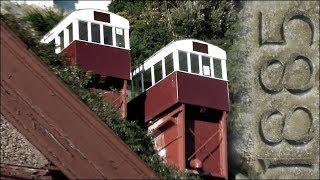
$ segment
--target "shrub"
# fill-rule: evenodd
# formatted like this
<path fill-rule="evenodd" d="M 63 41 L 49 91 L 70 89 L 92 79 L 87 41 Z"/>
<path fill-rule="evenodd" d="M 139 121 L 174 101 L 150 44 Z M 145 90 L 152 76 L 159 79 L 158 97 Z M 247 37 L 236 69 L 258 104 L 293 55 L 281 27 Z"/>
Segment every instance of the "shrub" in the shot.
<path fill-rule="evenodd" d="M 43 9 L 38 7 L 30 6 L 24 7 L 25 15 L 23 19 L 31 23 L 33 28 L 42 36 L 46 34 L 48 32 L 65 17 L 66 14 L 63 12 L 54 8 L 47 8 Z"/>

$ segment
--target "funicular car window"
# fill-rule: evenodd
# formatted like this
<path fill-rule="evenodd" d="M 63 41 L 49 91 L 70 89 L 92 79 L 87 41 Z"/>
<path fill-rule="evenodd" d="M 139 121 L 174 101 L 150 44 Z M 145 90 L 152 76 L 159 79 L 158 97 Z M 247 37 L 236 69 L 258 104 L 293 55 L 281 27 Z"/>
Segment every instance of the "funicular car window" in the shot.
<path fill-rule="evenodd" d="M 211 71 L 210 62 L 210 58 L 205 56 L 202 56 L 202 67 L 203 75 L 207 76 L 211 76 Z"/>
<path fill-rule="evenodd" d="M 91 23 L 91 30 L 92 42 L 100 43 L 100 26 L 99 24 Z"/>
<path fill-rule="evenodd" d="M 213 59 L 214 69 L 214 77 L 218 78 L 222 78 L 222 72 L 221 61 L 217 59 Z"/>
<path fill-rule="evenodd" d="M 199 74 L 199 56 L 196 54 L 194 54 L 190 53 L 191 70 L 192 74 L 193 73 Z"/>
<path fill-rule="evenodd" d="M 149 68 L 149 69 L 143 72 L 144 84 L 144 89 L 146 89 L 152 86 L 151 73 L 151 68 Z"/>
<path fill-rule="evenodd" d="M 111 45 L 113 45 L 112 40 L 112 27 L 107 26 L 103 26 L 104 36 L 104 44 Z"/>
<path fill-rule="evenodd" d="M 188 69 L 187 54 L 187 53 L 182 51 L 178 51 L 179 59 L 179 69 L 182 71 L 186 71 L 187 73 Z"/>
<path fill-rule="evenodd" d="M 64 31 L 63 31 L 59 34 L 60 40 L 60 46 L 62 50 L 65 46 L 64 45 Z"/>
<path fill-rule="evenodd" d="M 125 47 L 125 41 L 124 34 L 124 30 L 119 28 L 115 28 L 116 32 L 116 46 L 121 47 Z"/>
<path fill-rule="evenodd" d="M 155 83 L 162 79 L 162 61 L 160 61 L 154 65 L 154 73 Z"/>
<path fill-rule="evenodd" d="M 142 85 L 141 78 L 141 74 L 139 73 L 140 74 L 136 74 L 132 79 L 132 88 L 133 86 L 132 90 L 133 96 L 135 96 L 141 93 L 142 91 Z"/>
<path fill-rule="evenodd" d="M 170 53 L 169 55 L 165 57 L 165 67 L 166 75 L 171 74 L 169 73 L 173 72 L 174 68 L 173 63 L 173 53 Z"/>
<path fill-rule="evenodd" d="M 79 39 L 82 40 L 88 41 L 88 33 L 87 22 L 81 21 L 79 21 Z"/>
<path fill-rule="evenodd" d="M 73 40 L 73 29 L 72 22 L 67 28 L 69 32 L 69 42 L 70 44 Z"/>

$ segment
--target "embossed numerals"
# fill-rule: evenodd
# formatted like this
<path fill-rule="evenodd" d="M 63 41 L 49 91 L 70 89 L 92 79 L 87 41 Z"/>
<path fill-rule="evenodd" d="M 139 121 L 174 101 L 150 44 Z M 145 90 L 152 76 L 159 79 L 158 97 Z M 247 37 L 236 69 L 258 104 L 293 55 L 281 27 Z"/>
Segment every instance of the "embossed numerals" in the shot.
<path fill-rule="evenodd" d="M 259 29 L 259 40 L 260 48 L 265 56 L 260 57 L 259 62 L 262 62 L 258 74 L 260 86 L 265 92 L 272 95 L 280 92 L 285 89 L 292 94 L 297 95 L 300 93 L 305 93 L 312 88 L 314 83 L 312 79 L 314 71 L 312 62 L 308 56 L 308 48 L 313 44 L 314 30 L 313 24 L 310 19 L 303 12 L 292 12 L 287 14 L 282 23 L 274 22 L 273 26 L 267 26 L 270 21 L 264 21 L 261 11 L 259 15 L 260 24 Z M 269 145 L 276 145 L 284 140 L 290 144 L 295 145 L 299 145 L 304 144 L 310 141 L 312 132 L 311 130 L 313 126 L 311 112 L 307 109 L 299 106 L 292 111 L 286 112 L 280 112 L 276 110 L 272 112 L 268 112 L 260 122 L 260 131 L 263 141 Z M 278 101 L 287 101 L 279 99 Z"/>
<path fill-rule="evenodd" d="M 250 22 L 257 22 L 258 28 L 248 28 L 249 31 L 248 42 L 254 42 L 255 46 L 248 48 L 249 53 L 248 60 L 249 64 L 254 71 L 254 86 L 250 88 L 252 95 L 252 109 L 254 113 L 255 129 L 253 136 L 255 140 L 256 146 L 253 150 L 258 160 L 255 171 L 260 178 L 265 179 L 283 179 L 320 177 L 314 175 L 318 174 L 317 156 L 318 154 L 318 126 L 319 118 L 317 117 L 318 95 L 315 95 L 317 90 L 316 86 L 318 77 L 319 62 L 318 55 L 319 41 L 318 28 L 319 24 L 318 17 L 318 9 L 313 7 L 317 3 L 293 2 L 261 2 L 262 6 L 257 9 L 254 13 L 253 20 L 249 18 Z M 252 48 L 253 52 L 249 52 Z M 252 77 L 251 73 L 248 77 Z"/>
<path fill-rule="evenodd" d="M 295 55 L 295 57 L 291 57 L 291 59 L 284 64 L 280 60 L 272 59 L 267 61 L 261 68 L 259 74 L 259 82 L 263 90 L 269 93 L 276 93 L 281 92 L 284 88 L 293 94 L 305 92 L 309 90 L 313 85 L 313 81 L 311 81 L 313 70 L 312 63 L 308 58 L 301 55 Z"/>
<path fill-rule="evenodd" d="M 268 94 L 274 95 L 286 89 L 290 94 L 297 95 L 308 92 L 314 85 L 313 77 L 314 69 L 313 64 L 309 57 L 310 54 L 309 49 L 313 44 L 314 32 L 314 27 L 312 22 L 305 13 L 292 11 L 286 15 L 282 22 L 273 22 L 266 18 L 264 22 L 262 12 L 259 13 L 260 26 L 259 24 L 259 43 L 262 54 L 266 55 L 259 58 L 260 68 L 258 73 L 259 83 L 262 89 Z M 307 108 L 301 107 L 296 107 L 292 111 L 284 112 L 277 110 L 266 113 L 260 121 L 260 133 L 263 140 L 267 145 L 276 145 L 284 141 L 292 145 L 302 145 L 307 143 L 313 138 L 313 121 L 311 113 Z M 280 99 L 276 101 L 286 102 L 286 99 Z M 267 26 L 273 23 L 275 23 L 271 26 Z M 289 96 L 283 96 L 286 98 Z"/>
<path fill-rule="evenodd" d="M 313 122 L 312 117 L 310 112 L 307 108 L 303 107 L 298 107 L 293 109 L 293 111 L 285 113 L 282 113 L 276 110 L 266 113 L 263 117 L 260 122 L 260 132 L 264 142 L 270 145 L 276 145 L 280 143 L 284 140 L 293 145 L 299 145 L 307 143 L 312 139 L 313 127 Z"/>
<path fill-rule="evenodd" d="M 278 47 L 276 48 L 271 48 L 270 51 L 265 52 L 275 56 L 276 58 L 267 59 L 265 64 L 261 64 L 259 75 L 259 82 L 263 90 L 270 94 L 278 93 L 285 89 L 294 94 L 302 93 L 307 91 L 313 87 L 312 74 L 313 76 L 313 65 L 308 56 L 308 49 L 313 44 L 314 32 L 314 27 L 312 22 L 308 16 L 305 13 L 293 11 L 293 12 L 288 13 L 281 23 L 277 22 L 268 22 L 267 19 L 263 19 L 263 15 L 259 11 L 259 44 L 261 48 Z M 279 55 L 286 55 L 288 57 L 280 59 Z M 274 26 L 269 26 L 270 23 L 274 23 Z M 264 61 L 262 58 L 260 61 Z"/>
<path fill-rule="evenodd" d="M 290 41 L 294 41 L 294 38 L 298 41 L 302 41 L 302 42 L 309 46 L 313 44 L 314 40 L 314 26 L 311 20 L 305 12 L 296 11 L 292 11 L 286 15 L 282 22 L 278 21 L 279 22 L 272 22 L 276 24 L 271 29 L 270 26 L 271 22 L 267 22 L 267 18 L 266 20 L 260 11 L 258 14 L 259 22 L 259 46 L 272 45 L 286 45 Z M 294 30 L 289 26 L 295 23 L 300 23 L 295 27 L 298 33 L 295 34 Z M 294 33 L 287 33 L 284 31 L 290 31 Z M 302 31 L 304 36 L 300 36 Z M 292 37 L 294 34 L 296 37 Z"/>

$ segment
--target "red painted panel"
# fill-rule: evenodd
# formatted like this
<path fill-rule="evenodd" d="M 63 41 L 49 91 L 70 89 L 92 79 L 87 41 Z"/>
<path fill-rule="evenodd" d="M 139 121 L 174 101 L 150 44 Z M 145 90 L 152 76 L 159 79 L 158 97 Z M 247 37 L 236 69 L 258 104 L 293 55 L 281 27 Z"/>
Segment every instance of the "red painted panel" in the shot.
<path fill-rule="evenodd" d="M 208 109 L 206 111 L 200 112 L 202 111 L 200 107 L 192 106 L 187 106 L 186 111 L 186 155 L 187 163 L 188 167 L 192 169 L 190 166 L 190 160 L 197 158 L 203 164 L 201 169 L 205 172 L 209 173 L 214 176 L 223 177 L 225 169 L 222 158 L 226 158 L 222 156 L 228 152 L 223 152 L 223 141 L 226 141 L 226 137 L 223 137 L 222 129 L 220 124 L 224 117 L 223 115 L 223 111 Z"/>
<path fill-rule="evenodd" d="M 179 158 L 178 153 L 179 155 L 178 148 L 179 142 L 178 133 L 177 120 L 173 120 L 175 124 L 170 125 L 172 126 L 166 126 L 168 127 L 161 128 L 161 132 L 163 132 L 164 142 L 164 147 L 162 147 L 166 149 L 166 162 L 171 165 L 176 165 L 177 162 L 179 162 Z"/>
<path fill-rule="evenodd" d="M 87 42 L 79 41 L 74 41 L 66 48 L 65 48 L 63 52 L 67 52 L 67 58 L 75 59 L 75 62 L 82 68 L 86 71 L 91 71 L 95 74 L 100 74 L 100 75 L 113 77 L 128 80 L 130 80 L 131 60 L 130 51 L 128 50 L 107 46 Z"/>
<path fill-rule="evenodd" d="M 201 158 L 203 165 L 203 170 L 207 172 L 210 172 L 214 174 L 221 174 L 220 167 L 221 169 L 220 158 L 220 146 L 219 148 L 220 142 L 220 133 L 213 137 L 209 140 L 209 138 L 214 135 L 214 133 L 220 130 L 219 128 L 219 124 L 217 122 L 215 123 L 199 119 L 194 121 L 195 125 L 195 133 L 197 137 L 195 145 L 196 149 L 201 147 L 208 139 L 208 143 L 203 148 L 196 156 L 196 157 Z"/>
<path fill-rule="evenodd" d="M 202 106 L 211 108 L 225 111 L 229 111 L 228 87 L 228 83 L 226 81 L 195 75 L 190 74 L 182 72 L 177 72 L 178 82 L 178 92 L 179 102 L 194 105 Z"/>
<path fill-rule="evenodd" d="M 155 138 L 155 149 L 160 150 L 165 149 L 165 152 L 160 153 L 166 156 L 164 158 L 166 163 L 172 165 L 181 170 L 190 169 L 198 170 L 211 175 L 207 177 L 222 179 L 227 179 L 227 151 L 226 144 L 227 138 L 225 121 L 226 123 L 226 111 L 204 108 L 198 106 L 186 105 L 183 104 L 179 106 L 181 107 L 175 106 L 158 117 L 148 128 L 153 134 Z"/>
<path fill-rule="evenodd" d="M 179 107 L 174 108 L 169 112 L 162 116 L 150 126 L 148 128 L 154 133 L 155 149 L 159 151 L 162 150 L 164 155 L 164 159 L 167 164 L 174 166 L 183 171 L 185 170 L 185 142 L 184 113 L 185 115 L 184 105 L 177 106 Z"/>
<path fill-rule="evenodd" d="M 76 46 L 76 42 L 72 42 L 69 46 L 62 51 L 61 55 L 65 56 L 65 60 L 66 60 L 68 65 L 73 65 L 75 64 L 75 60 Z"/>
<path fill-rule="evenodd" d="M 148 121 L 159 115 L 166 110 L 172 106 L 177 103 L 177 99 L 176 78 L 176 73 L 173 73 L 167 77 L 159 82 L 159 83 L 149 89 L 145 92 L 141 94 L 137 97 L 128 103 L 128 117 L 131 119 L 145 119 L 145 121 Z"/>
<path fill-rule="evenodd" d="M 145 92 L 134 99 L 128 103 L 128 117 L 134 119 L 144 119 L 146 122 L 153 119 L 177 103 L 183 103 L 193 105 L 206 107 L 225 111 L 229 111 L 228 87 L 228 83 L 225 81 L 199 76 L 178 71 L 173 73 Z M 177 92 L 177 87 L 178 89 L 178 95 Z"/>

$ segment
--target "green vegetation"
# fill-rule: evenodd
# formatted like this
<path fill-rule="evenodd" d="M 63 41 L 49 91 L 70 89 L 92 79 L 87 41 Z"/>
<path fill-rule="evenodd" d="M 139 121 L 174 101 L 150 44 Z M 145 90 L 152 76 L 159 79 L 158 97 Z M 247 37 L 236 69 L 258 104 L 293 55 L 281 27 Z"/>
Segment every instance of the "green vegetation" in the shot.
<path fill-rule="evenodd" d="M 31 23 L 33 28 L 40 34 L 38 35 L 44 35 L 50 31 L 54 26 L 64 18 L 65 14 L 61 11 L 58 10 L 54 8 L 47 8 L 44 12 L 43 10 L 38 8 L 33 7 L 31 8 L 25 8 L 25 16 L 23 19 Z"/>
<path fill-rule="evenodd" d="M 113 0 L 109 7 L 110 11 L 114 12 L 128 19 L 131 27 L 130 34 L 131 53 L 133 60 L 132 64 L 136 66 L 157 51 L 173 40 L 185 38 L 192 38 L 202 40 L 216 45 L 233 54 L 228 61 L 228 69 L 229 79 L 231 86 L 231 101 L 235 102 L 240 88 L 237 84 L 237 73 L 239 64 L 236 60 L 236 47 L 232 47 L 233 41 L 236 36 L 237 6 L 233 1 L 182 1 L 174 0 L 164 1 L 154 0 L 156 1 Z M 129 145 L 131 149 L 135 152 L 163 179 L 173 179 L 188 178 L 197 179 L 201 176 L 188 173 L 180 172 L 171 167 L 166 166 L 153 148 L 153 144 L 151 139 L 146 130 L 138 126 L 138 122 L 124 120 L 120 118 L 116 109 L 107 104 L 97 95 L 91 92 L 88 86 L 91 80 L 91 76 L 74 66 L 67 66 L 61 57 L 55 54 L 53 44 L 48 45 L 39 43 L 41 37 L 57 24 L 65 15 L 64 13 L 53 9 L 41 9 L 26 7 L 11 7 L 3 12 L 1 9 L 1 19 L 5 21 L 29 47 L 33 51 L 71 88 L 101 119 L 119 135 L 123 141 Z M 229 119 L 232 123 L 232 118 L 236 118 L 236 110 Z M 16 12 L 23 11 L 22 15 Z"/>
<path fill-rule="evenodd" d="M 170 42 L 174 40 L 185 38 L 192 38 L 202 40 L 216 45 L 227 50 L 232 45 L 232 41 L 234 38 L 235 26 L 233 26 L 237 19 L 236 3 L 232 1 L 217 1 L 213 0 L 203 1 L 179 1 L 175 0 L 163 1 L 158 0 L 154 1 L 145 1 L 123 0 L 113 0 L 109 6 L 109 10 L 122 16 L 128 19 L 130 23 L 130 40 L 133 63 L 136 66 L 154 53 L 159 50 Z"/>

